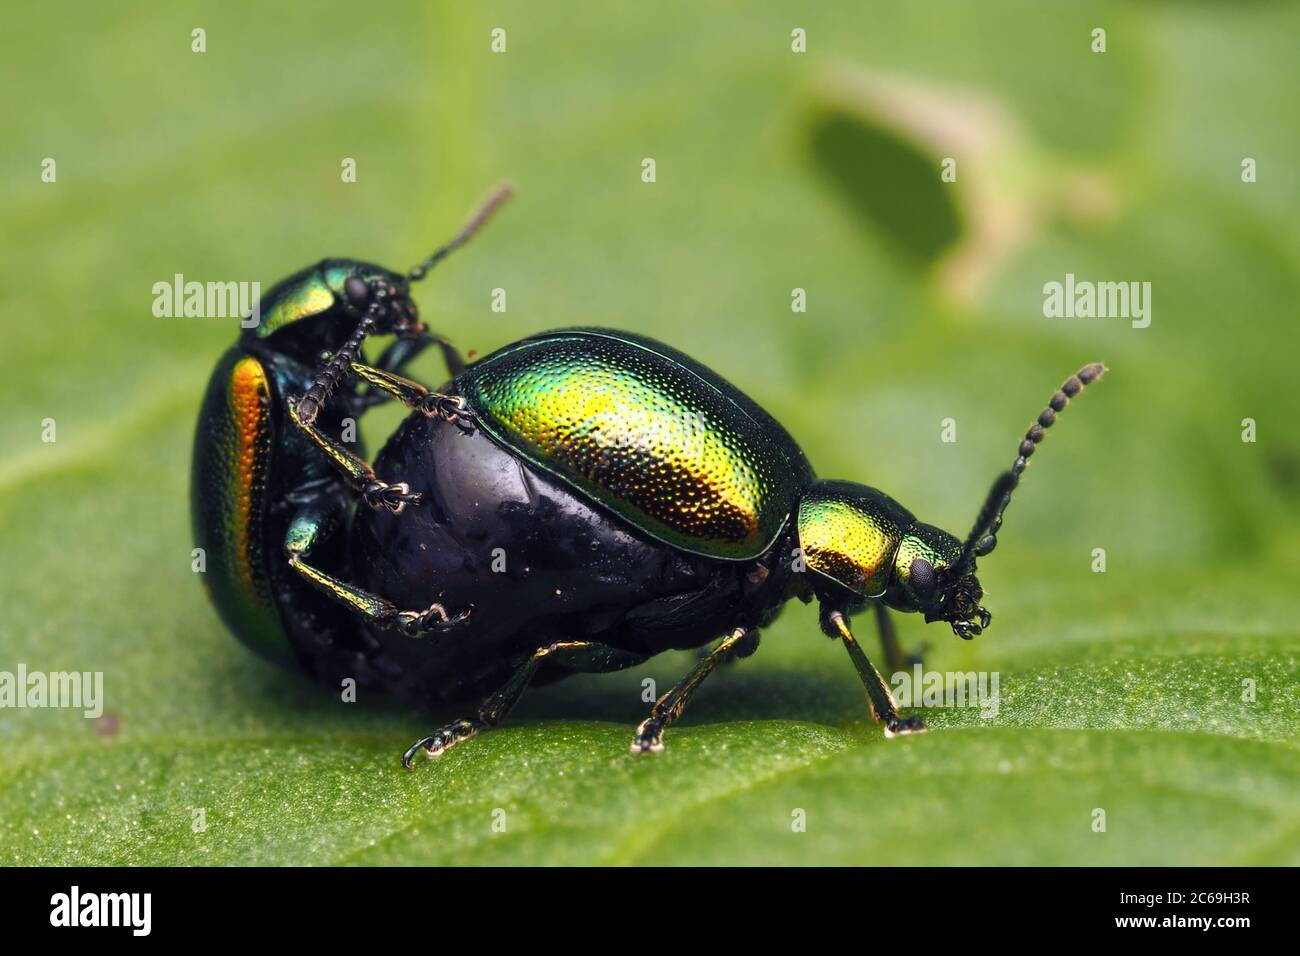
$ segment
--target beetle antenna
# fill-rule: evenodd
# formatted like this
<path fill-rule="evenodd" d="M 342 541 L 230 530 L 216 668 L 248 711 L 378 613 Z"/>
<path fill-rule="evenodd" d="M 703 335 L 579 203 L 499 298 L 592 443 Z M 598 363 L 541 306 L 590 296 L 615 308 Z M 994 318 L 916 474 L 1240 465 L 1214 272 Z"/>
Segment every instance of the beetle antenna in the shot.
<path fill-rule="evenodd" d="M 1093 363 L 1084 367 L 1075 375 L 1071 376 L 1051 398 L 1047 407 L 1028 430 L 1018 449 L 1018 455 L 1010 470 L 1002 473 L 995 480 L 964 545 L 958 561 L 954 567 L 954 577 L 963 577 L 972 570 L 975 559 L 991 553 L 996 545 L 996 535 L 1001 526 L 1005 510 L 1024 470 L 1028 467 L 1030 458 L 1045 436 L 1045 431 L 1055 423 L 1057 415 L 1088 385 L 1100 378 L 1106 369 L 1102 363 Z"/>
<path fill-rule="evenodd" d="M 340 349 L 332 355 L 327 363 L 318 373 L 309 389 L 299 399 L 296 405 L 297 414 L 304 423 L 310 425 L 314 422 L 320 410 L 350 369 L 351 364 L 359 359 L 362 343 L 374 329 L 379 315 L 386 306 L 386 293 L 380 288 L 353 333 Z"/>
<path fill-rule="evenodd" d="M 455 237 L 409 271 L 408 275 L 409 281 L 421 281 L 436 264 L 469 241 L 487 222 L 501 205 L 505 203 L 513 194 L 514 190 L 511 184 L 506 183 L 497 187 L 466 223 Z"/>

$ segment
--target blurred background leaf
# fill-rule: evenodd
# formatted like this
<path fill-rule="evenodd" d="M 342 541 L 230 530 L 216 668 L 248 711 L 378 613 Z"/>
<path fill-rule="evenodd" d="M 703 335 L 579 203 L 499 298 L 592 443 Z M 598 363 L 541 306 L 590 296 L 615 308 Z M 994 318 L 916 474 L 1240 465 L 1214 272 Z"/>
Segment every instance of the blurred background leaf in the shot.
<path fill-rule="evenodd" d="M 1 296 L 7 354 L 0 425 L 0 669 L 104 671 L 108 718 L 93 722 L 66 710 L 0 710 L 0 861 L 8 863 L 1300 863 L 1300 678 L 1292 604 L 1300 579 L 1300 454 L 1294 374 L 1298 231 L 1295 4 L 820 4 L 810 9 L 512 4 L 392 4 L 357 16 L 353 5 L 26 5 L 7 14 Z M 661 337 L 731 378 L 790 427 L 821 472 L 885 488 L 925 519 L 963 533 L 989 482 L 1053 387 L 1087 360 L 1105 359 L 1112 373 L 1058 426 L 1015 502 L 1000 549 L 982 571 L 996 625 L 970 645 L 908 619 L 901 633 L 937 669 L 999 672 L 1000 712 L 932 710 L 930 735 L 883 742 L 843 652 L 819 636 L 811 609 L 791 606 L 754 657 L 715 675 L 656 760 L 626 754 L 645 676 L 672 682 L 690 657 L 668 654 L 635 671 L 535 691 L 508 725 L 409 775 L 396 766 L 398 751 L 442 719 L 371 699 L 354 704 L 256 661 L 224 632 L 191 574 L 187 473 L 197 398 L 233 323 L 151 316 L 152 284 L 174 276 L 271 282 L 327 254 L 405 265 L 441 241 L 493 183 L 509 177 L 520 195 L 485 235 L 419 292 L 429 323 L 480 354 L 545 327 L 600 323 Z M 1042 318 L 1042 286 L 1070 272 L 1082 279 L 1151 281 L 1153 324 Z M 374 447 L 398 420 L 387 409 L 365 422 Z M 958 182 L 938 182 L 943 157 L 958 157 Z M 508 289 L 509 312 L 489 311 L 494 287 Z M 507 53 L 489 52 L 492 28 L 507 29 Z M 1109 31 L 1106 54 L 1088 49 L 1095 26 Z M 808 53 L 790 52 L 792 28 L 807 30 Z M 1239 440 L 1244 417 L 1258 420 L 1259 442 Z M 1240 181 L 1242 158 L 1258 161 L 1258 183 Z M 344 157 L 357 159 L 358 182 L 339 181 Z M 40 182 L 43 158 L 57 160 L 58 183 Z M 808 313 L 790 312 L 793 288 L 807 290 Z M 207 29 L 207 53 L 189 51 L 194 27 Z M 940 420 L 952 417 L 959 441 L 939 442 Z M 1107 573 L 1089 571 L 1095 547 L 1107 549 Z M 657 183 L 640 182 L 644 157 L 657 160 Z M 1107 833 L 1092 833 L 1093 808 L 1107 810 Z M 40 441 L 45 418 L 57 422 L 57 443 Z"/>

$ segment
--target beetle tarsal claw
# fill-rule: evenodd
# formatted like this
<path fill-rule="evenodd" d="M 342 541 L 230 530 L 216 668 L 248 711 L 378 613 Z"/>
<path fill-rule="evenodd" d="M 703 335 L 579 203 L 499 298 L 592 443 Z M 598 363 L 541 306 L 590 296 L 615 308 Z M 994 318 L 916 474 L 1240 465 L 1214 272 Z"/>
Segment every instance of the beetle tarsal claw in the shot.
<path fill-rule="evenodd" d="M 472 720 L 460 719 L 439 729 L 432 734 L 421 739 L 407 749 L 402 758 L 402 765 L 407 769 L 413 769 L 413 760 L 422 750 L 429 759 L 437 759 L 448 749 L 456 744 L 473 737 L 478 731 L 479 725 Z"/>
<path fill-rule="evenodd" d="M 365 484 L 361 491 L 363 498 L 368 506 L 376 510 L 385 508 L 395 514 L 401 513 L 408 504 L 417 504 L 421 499 L 421 494 L 410 490 L 409 484 L 402 482 L 392 484 L 376 479 Z"/>
<path fill-rule="evenodd" d="M 464 431 L 472 431 L 474 412 L 469 409 L 467 400 L 463 396 L 430 393 L 421 400 L 418 407 L 421 412 L 428 417 L 438 419 L 455 424 Z"/>
<path fill-rule="evenodd" d="M 442 604 L 435 603 L 422 611 L 399 611 L 395 617 L 398 629 L 408 636 L 419 637 L 429 632 L 449 629 L 466 621 L 471 617 L 472 607 L 460 612 L 455 615 L 450 615 Z"/>
<path fill-rule="evenodd" d="M 923 719 L 919 716 L 912 716 L 904 718 L 896 718 L 887 722 L 884 732 L 885 738 L 911 734 L 925 733 L 928 729 Z"/>
<path fill-rule="evenodd" d="M 651 717 L 646 719 L 638 726 L 636 734 L 630 746 L 630 752 L 634 754 L 655 753 L 663 752 L 664 747 L 662 741 L 662 724 L 655 718 Z"/>
<path fill-rule="evenodd" d="M 420 411 L 428 417 L 438 417 L 450 421 L 466 413 L 467 401 L 463 396 L 434 393 L 429 393 L 420 402 Z"/>

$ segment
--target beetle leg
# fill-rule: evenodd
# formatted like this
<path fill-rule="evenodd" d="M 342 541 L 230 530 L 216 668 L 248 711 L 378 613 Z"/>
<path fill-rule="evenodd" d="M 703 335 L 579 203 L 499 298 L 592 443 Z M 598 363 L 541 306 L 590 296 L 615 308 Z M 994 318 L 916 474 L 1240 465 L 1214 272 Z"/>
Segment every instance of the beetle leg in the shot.
<path fill-rule="evenodd" d="M 292 421 L 328 457 L 331 462 L 347 479 L 352 488 L 360 494 L 367 505 L 374 509 L 385 508 L 399 514 L 409 503 L 418 503 L 421 494 L 411 491 L 405 482 L 391 484 L 379 479 L 369 464 L 336 441 L 299 416 L 297 405 L 291 401 L 289 405 L 289 414 Z"/>
<path fill-rule="evenodd" d="M 922 655 L 929 645 L 925 643 L 918 652 L 904 657 L 892 619 L 885 605 L 877 600 L 875 607 L 878 629 L 887 671 L 892 673 L 922 662 Z"/>
<path fill-rule="evenodd" d="M 733 657 L 746 657 L 757 649 L 758 634 L 743 627 L 737 627 L 710 652 L 699 660 L 686 677 L 657 700 L 649 717 L 639 725 L 630 749 L 633 754 L 663 751 L 662 733 L 680 717 L 691 695 L 718 664 Z"/>
<path fill-rule="evenodd" d="M 439 757 L 447 749 L 483 730 L 489 729 L 499 724 L 518 700 L 533 678 L 544 659 L 553 654 L 591 648 L 590 642 L 558 642 L 536 650 L 515 671 L 501 688 L 485 700 L 478 710 L 476 718 L 456 720 L 413 744 L 403 755 L 402 762 L 404 767 L 411 770 L 413 757 L 422 749 L 429 758 Z"/>
<path fill-rule="evenodd" d="M 441 604 L 434 604 L 422 611 L 403 611 L 386 599 L 334 577 L 309 564 L 304 560 L 323 532 L 323 528 L 316 514 L 306 509 L 291 522 L 285 541 L 285 550 L 289 565 L 302 577 L 331 597 L 360 614 L 368 621 L 379 626 L 395 626 L 408 635 L 418 637 L 430 632 L 446 630 L 467 620 L 471 613 L 470 608 L 452 616 Z"/>
<path fill-rule="evenodd" d="M 843 642 L 868 693 L 873 717 L 885 724 L 885 736 L 890 737 L 903 734 L 924 732 L 926 728 L 923 719 L 918 716 L 903 718 L 899 715 L 897 705 L 888 686 L 853 636 L 843 613 L 837 610 L 827 610 L 824 606 L 822 610 L 823 630 L 833 636 L 838 635 Z"/>
<path fill-rule="evenodd" d="M 429 346 L 435 344 L 439 346 L 449 375 L 454 378 L 465 370 L 465 361 L 456 347 L 447 339 L 431 333 L 424 333 L 417 336 L 400 338 L 389 345 L 376 360 L 374 368 L 387 373 L 401 374 L 405 367 Z M 394 397 L 393 393 L 372 384 L 355 399 L 360 411 L 385 402 Z"/>
<path fill-rule="evenodd" d="M 463 429 L 473 428 L 469 423 L 474 414 L 467 409 L 467 403 L 463 396 L 449 395 L 431 391 L 419 383 L 388 371 L 354 362 L 351 367 L 354 372 L 376 388 L 391 395 L 408 407 L 431 417 L 437 417 L 456 424 Z"/>
<path fill-rule="evenodd" d="M 543 663 L 566 665 L 577 671 L 589 669 L 602 670 L 634 665 L 646 659 L 645 655 L 619 649 L 595 642 L 568 641 L 556 642 L 536 650 L 513 672 L 505 684 L 480 705 L 476 717 L 456 720 L 413 744 L 402 757 L 403 766 L 411 770 L 413 759 L 422 751 L 430 758 L 439 757 L 450 747 L 479 733 L 499 725 L 518 701 Z"/>

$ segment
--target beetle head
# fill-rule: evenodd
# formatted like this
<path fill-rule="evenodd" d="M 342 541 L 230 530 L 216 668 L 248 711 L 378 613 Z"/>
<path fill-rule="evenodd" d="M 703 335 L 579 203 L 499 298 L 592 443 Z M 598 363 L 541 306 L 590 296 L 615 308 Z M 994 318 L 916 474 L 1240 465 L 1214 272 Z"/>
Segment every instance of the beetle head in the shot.
<path fill-rule="evenodd" d="M 909 511 L 878 490 L 850 482 L 825 480 L 816 482 L 802 497 L 798 513 L 799 546 L 809 568 L 816 573 L 818 592 L 849 608 L 874 598 L 899 611 L 923 613 L 929 621 L 947 620 L 962 637 L 971 637 L 987 626 L 990 614 L 978 605 L 983 592 L 972 572 L 960 576 L 953 572 L 962 555 L 962 541 L 940 529 L 917 521 Z"/>
<path fill-rule="evenodd" d="M 338 292 L 347 304 L 357 315 L 372 315 L 373 323 L 368 334 L 393 334 L 403 337 L 413 337 L 423 333 L 424 327 L 419 321 L 418 309 L 410 296 L 409 282 L 406 278 L 375 267 L 371 267 L 366 271 L 361 270 L 346 278 Z"/>
<path fill-rule="evenodd" d="M 980 605 L 984 592 L 976 574 L 976 560 L 994 551 L 1005 510 L 1034 450 L 1070 400 L 1104 373 L 1105 368 L 1098 362 L 1084 367 L 1057 391 L 1023 438 L 1012 468 L 997 477 L 965 542 L 934 526 L 917 522 L 907 510 L 879 491 L 847 482 L 819 481 L 804 493 L 798 512 L 799 543 L 809 567 L 841 586 L 835 598 L 849 604 L 877 598 L 896 610 L 922 613 L 927 622 L 946 621 L 960 638 L 971 639 L 989 626 L 992 614 Z"/>
<path fill-rule="evenodd" d="M 923 613 L 927 622 L 948 621 L 958 636 L 969 640 L 987 627 L 992 615 L 978 604 L 984 593 L 972 567 L 967 573 L 958 574 L 955 570 L 962 553 L 962 541 L 935 526 L 915 522 L 901 536 L 894 558 L 890 585 L 883 599 L 887 605 L 901 611 Z"/>
<path fill-rule="evenodd" d="M 354 313 L 365 317 L 366 324 L 358 327 L 354 335 L 358 342 L 370 334 L 393 334 L 406 338 L 416 338 L 427 331 L 419 319 L 418 310 L 410 294 L 410 284 L 423 280 L 436 265 L 453 252 L 465 245 L 513 193 L 513 187 L 502 185 L 478 208 L 456 236 L 402 276 L 374 267 L 368 267 L 347 278 L 335 292 L 340 295 Z"/>
<path fill-rule="evenodd" d="M 979 605 L 983 590 L 975 576 L 976 559 L 993 552 L 1005 511 L 1033 452 L 1070 400 L 1103 374 L 1105 369 L 1101 363 L 1092 363 L 1071 376 L 1054 395 L 1020 443 L 1017 456 L 1011 468 L 996 478 L 970 532 L 957 555 L 934 573 L 936 599 L 924 612 L 927 621 L 948 621 L 958 636 L 969 640 L 987 627 L 991 619 L 990 613 Z M 909 573 L 920 570 L 922 583 L 928 583 L 929 578 L 923 565 L 909 563 Z M 900 548 L 899 564 L 905 560 Z M 944 538 L 956 541 L 940 531 Z"/>
<path fill-rule="evenodd" d="M 421 281 L 436 264 L 466 243 L 512 193 L 510 186 L 498 188 L 476 212 L 456 236 L 403 276 L 376 265 L 346 260 L 328 260 L 321 264 L 332 299 L 325 313 L 335 320 L 331 326 L 334 337 L 353 342 L 358 348 L 368 336 L 393 334 L 405 338 L 417 338 L 428 331 L 419 318 L 418 308 L 411 296 L 411 283 Z M 359 351 L 353 350 L 344 357 L 353 362 L 359 357 Z M 329 349 L 338 348 L 340 343 L 330 342 Z"/>

